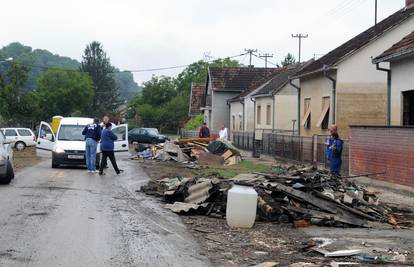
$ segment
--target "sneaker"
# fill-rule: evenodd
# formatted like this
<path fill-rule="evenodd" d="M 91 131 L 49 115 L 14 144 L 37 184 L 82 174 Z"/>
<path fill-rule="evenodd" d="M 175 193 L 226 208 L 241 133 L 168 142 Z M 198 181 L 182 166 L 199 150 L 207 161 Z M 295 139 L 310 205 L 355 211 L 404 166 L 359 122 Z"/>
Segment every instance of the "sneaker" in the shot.
<path fill-rule="evenodd" d="M 99 176 L 100 174 L 101 176 L 106 174 L 102 172 L 103 173 L 99 172 Z"/>
<path fill-rule="evenodd" d="M 88 170 L 88 173 L 92 173 L 92 171 L 90 170 Z"/>
<path fill-rule="evenodd" d="M 124 172 L 124 170 L 120 169 L 117 173 L 118 175 Z"/>

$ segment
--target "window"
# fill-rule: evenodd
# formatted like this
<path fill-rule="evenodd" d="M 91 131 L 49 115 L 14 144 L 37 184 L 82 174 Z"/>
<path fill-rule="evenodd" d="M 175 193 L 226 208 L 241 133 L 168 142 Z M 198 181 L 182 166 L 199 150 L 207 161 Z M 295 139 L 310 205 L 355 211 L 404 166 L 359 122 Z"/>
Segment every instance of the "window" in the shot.
<path fill-rule="evenodd" d="M 403 92 L 403 125 L 406 126 L 414 126 L 414 90 L 409 91 Z"/>
<path fill-rule="evenodd" d="M 59 130 L 59 134 L 58 139 L 64 141 L 83 141 L 84 139 L 84 135 L 83 137 L 82 132 L 85 127 L 85 125 L 61 125 L 60 129 Z"/>
<path fill-rule="evenodd" d="M 266 108 L 266 125 L 271 125 L 271 105 L 267 105 Z"/>
<path fill-rule="evenodd" d="M 327 130 L 329 125 L 329 121 L 330 105 L 330 97 L 323 97 L 322 100 L 322 111 L 318 120 L 316 127 L 321 127 L 322 130 Z"/>
<path fill-rule="evenodd" d="M 5 136 L 17 136 L 17 134 L 15 130 L 13 129 L 6 129 L 5 132 Z"/>
<path fill-rule="evenodd" d="M 17 130 L 19 135 L 22 136 L 32 136 L 32 132 L 30 130 L 24 129 L 19 129 Z"/>
<path fill-rule="evenodd" d="M 311 98 L 305 98 L 304 101 L 304 115 L 302 119 L 302 125 L 303 125 L 305 129 L 310 129 L 311 125 Z"/>
<path fill-rule="evenodd" d="M 119 126 L 115 128 L 111 131 L 117 136 L 117 141 L 125 141 L 126 139 L 126 127 L 124 126 Z M 150 129 L 149 131 L 154 135 L 158 134 L 158 130 L 154 129 Z"/>
<path fill-rule="evenodd" d="M 257 106 L 257 124 L 260 125 L 261 123 L 261 106 L 259 106 L 261 105 Z"/>
<path fill-rule="evenodd" d="M 232 119 L 232 130 L 235 131 L 236 129 L 236 125 L 234 124 L 236 124 L 235 120 L 235 116 L 233 114 Z"/>
<path fill-rule="evenodd" d="M 243 129 L 243 116 L 241 115 L 239 115 L 239 131 L 242 131 Z"/>

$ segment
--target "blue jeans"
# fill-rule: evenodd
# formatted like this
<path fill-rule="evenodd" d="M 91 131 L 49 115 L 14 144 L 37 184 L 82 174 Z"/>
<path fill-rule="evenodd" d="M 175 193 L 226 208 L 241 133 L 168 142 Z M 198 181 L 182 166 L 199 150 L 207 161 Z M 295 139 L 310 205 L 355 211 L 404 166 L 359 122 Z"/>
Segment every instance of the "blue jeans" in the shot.
<path fill-rule="evenodd" d="M 90 171 L 96 171 L 96 157 L 97 145 L 97 141 L 91 138 L 87 138 L 86 141 L 86 150 L 85 152 L 87 169 Z"/>

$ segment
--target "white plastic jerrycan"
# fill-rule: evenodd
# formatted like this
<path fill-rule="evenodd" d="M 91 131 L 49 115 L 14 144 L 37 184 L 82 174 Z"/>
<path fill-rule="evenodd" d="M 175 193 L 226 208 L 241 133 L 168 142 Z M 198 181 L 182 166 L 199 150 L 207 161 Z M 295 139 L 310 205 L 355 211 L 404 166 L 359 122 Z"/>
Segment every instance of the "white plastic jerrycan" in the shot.
<path fill-rule="evenodd" d="M 234 185 L 228 192 L 226 210 L 226 216 L 227 224 L 232 227 L 245 228 L 251 228 L 254 224 L 256 216 L 258 194 L 252 187 L 248 186 Z"/>

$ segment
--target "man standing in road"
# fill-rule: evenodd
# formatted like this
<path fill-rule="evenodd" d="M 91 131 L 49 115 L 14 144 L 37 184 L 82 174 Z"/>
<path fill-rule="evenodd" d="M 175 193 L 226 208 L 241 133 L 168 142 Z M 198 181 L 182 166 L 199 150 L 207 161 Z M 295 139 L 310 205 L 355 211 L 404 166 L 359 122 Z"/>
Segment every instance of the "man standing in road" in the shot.
<path fill-rule="evenodd" d="M 199 138 L 209 138 L 210 136 L 210 132 L 209 128 L 208 128 L 206 123 L 203 123 L 203 124 L 199 131 Z"/>
<path fill-rule="evenodd" d="M 85 137 L 86 147 L 85 153 L 86 161 L 87 168 L 89 173 L 95 173 L 96 171 L 96 160 L 97 144 L 99 141 L 101 137 L 101 133 L 102 129 L 99 124 L 99 119 L 95 118 L 93 123 L 86 126 L 85 127 L 82 133 Z"/>

